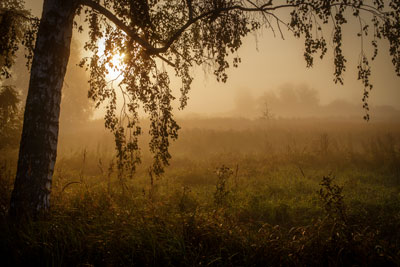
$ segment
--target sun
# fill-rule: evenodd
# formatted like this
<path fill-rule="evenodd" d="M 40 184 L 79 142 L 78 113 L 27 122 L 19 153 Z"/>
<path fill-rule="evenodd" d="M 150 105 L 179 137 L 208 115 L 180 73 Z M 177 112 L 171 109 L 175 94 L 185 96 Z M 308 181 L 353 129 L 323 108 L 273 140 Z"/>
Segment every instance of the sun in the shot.
<path fill-rule="evenodd" d="M 108 65 L 107 68 L 108 74 L 105 76 L 109 79 L 117 79 L 122 75 L 121 73 L 121 69 L 123 65 L 123 61 L 125 56 L 125 54 L 121 53 L 123 54 L 114 54 L 110 61 L 111 65 Z"/>
<path fill-rule="evenodd" d="M 115 80 L 122 79 L 122 75 L 121 71 L 124 64 L 123 62 L 125 57 L 125 53 L 114 53 L 112 57 L 108 64 L 106 64 L 106 68 L 108 73 L 106 75 L 106 79 L 109 80 Z M 98 45 L 98 54 L 101 58 L 105 53 L 105 39 L 103 38 L 99 40 Z"/>

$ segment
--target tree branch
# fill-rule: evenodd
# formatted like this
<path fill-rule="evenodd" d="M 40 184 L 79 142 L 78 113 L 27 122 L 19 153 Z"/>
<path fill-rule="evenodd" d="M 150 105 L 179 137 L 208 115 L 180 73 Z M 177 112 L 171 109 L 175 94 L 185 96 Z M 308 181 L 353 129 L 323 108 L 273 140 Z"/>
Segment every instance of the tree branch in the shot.
<path fill-rule="evenodd" d="M 80 4 L 83 5 L 90 7 L 98 12 L 103 15 L 111 21 L 118 27 L 123 31 L 130 37 L 144 48 L 149 55 L 155 55 L 165 62 L 169 65 L 174 67 L 175 65 L 170 61 L 160 55 L 159 56 L 160 51 L 151 45 L 145 40 L 140 37 L 136 32 L 131 29 L 114 15 L 114 14 L 104 7 L 97 3 L 91 0 L 80 0 Z"/>
<path fill-rule="evenodd" d="M 253 7 L 253 8 L 236 5 L 229 7 L 213 9 L 198 16 L 191 19 L 189 14 L 189 20 L 179 29 L 166 41 L 162 47 L 154 47 L 145 40 L 140 37 L 137 33 L 130 28 L 119 19 L 110 11 L 101 5 L 97 3 L 92 0 L 80 0 L 80 4 L 90 7 L 98 12 L 114 23 L 118 27 L 122 30 L 135 41 L 143 47 L 149 55 L 157 55 L 161 53 L 165 53 L 169 49 L 173 42 L 177 40 L 183 32 L 193 24 L 206 17 L 212 15 L 217 15 L 221 13 L 230 11 L 234 10 L 238 10 L 250 12 L 263 12 L 269 10 L 274 10 L 279 8 L 288 7 L 292 7 L 295 5 L 284 5 L 273 7 L 266 8 L 271 5 L 273 1 L 270 1 L 263 5 L 259 7 Z M 193 16 L 191 1 L 187 0 L 188 5 L 189 9 L 189 13 Z"/>
<path fill-rule="evenodd" d="M 131 29 L 119 19 L 111 12 L 107 9 L 99 4 L 91 0 L 80 0 L 80 4 L 83 5 L 90 7 L 106 17 L 108 19 L 111 21 L 118 27 L 122 30 L 135 41 L 148 51 L 151 54 L 156 54 L 154 50 L 155 50 L 155 48 L 149 44 L 146 40 L 142 39 L 136 32 Z"/>
<path fill-rule="evenodd" d="M 164 43 L 161 47 L 153 47 L 150 43 L 143 39 L 134 31 L 107 9 L 92 0 L 80 0 L 80 4 L 90 7 L 106 17 L 135 41 L 143 47 L 148 55 L 155 55 L 159 57 L 171 66 L 171 62 L 166 61 L 165 58 L 160 57 L 159 54 L 167 52 L 170 47 L 181 35 L 184 31 L 197 22 L 211 15 L 218 15 L 222 13 L 237 10 L 248 12 L 257 12 L 266 13 L 270 15 L 272 14 L 276 19 L 277 17 L 269 12 L 279 9 L 294 7 L 298 7 L 303 4 L 307 5 L 314 9 L 318 9 L 316 7 L 308 3 L 285 4 L 273 6 L 273 2 L 271 0 L 260 6 L 255 5 L 252 1 L 248 0 L 248 2 L 254 7 L 250 7 L 238 5 L 216 8 L 203 13 L 193 18 L 193 9 L 191 0 L 186 0 L 189 12 L 189 20 L 182 26 L 169 38 Z M 361 6 L 359 9 L 376 14 L 376 10 L 369 9 Z M 331 4 L 335 6 L 339 4 Z M 347 5 L 353 7 L 352 5 Z"/>
<path fill-rule="evenodd" d="M 193 10 L 192 1 L 190 0 L 186 0 L 186 1 L 188 8 L 189 15 L 187 16 L 189 16 L 189 20 L 191 20 L 193 17 Z"/>

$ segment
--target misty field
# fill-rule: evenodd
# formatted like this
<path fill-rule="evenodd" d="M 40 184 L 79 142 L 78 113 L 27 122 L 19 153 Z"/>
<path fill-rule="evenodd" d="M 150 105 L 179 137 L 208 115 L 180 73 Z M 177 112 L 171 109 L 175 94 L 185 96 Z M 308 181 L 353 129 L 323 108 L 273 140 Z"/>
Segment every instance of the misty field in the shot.
<path fill-rule="evenodd" d="M 178 140 L 171 145 L 171 163 L 162 177 L 150 176 L 148 170 L 152 158 L 146 149 L 147 136 L 142 137 L 142 163 L 135 173 L 118 171 L 114 154 L 114 146 L 111 135 L 103 131 L 101 122 L 92 122 L 78 129 L 61 129 L 58 158 L 54 176 L 51 212 L 46 218 L 18 227 L 8 222 L 7 215 L 16 166 L 17 152 L 16 147 L 6 147 L 1 154 L 0 171 L 1 254 L 2 266 L 195 266 L 200 265 L 225 266 L 400 266 L 400 126 L 398 122 L 369 122 L 338 119 L 275 119 L 197 118 L 178 121 L 182 127 Z"/>

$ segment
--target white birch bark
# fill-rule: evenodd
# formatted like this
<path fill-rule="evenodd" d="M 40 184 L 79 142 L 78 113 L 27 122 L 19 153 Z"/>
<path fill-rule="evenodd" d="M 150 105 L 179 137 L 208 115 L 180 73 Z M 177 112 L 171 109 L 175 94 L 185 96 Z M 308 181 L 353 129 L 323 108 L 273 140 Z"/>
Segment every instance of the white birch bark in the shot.
<path fill-rule="evenodd" d="M 70 52 L 70 44 L 72 35 L 73 21 L 77 5 L 75 0 L 45 0 L 35 48 L 24 118 L 24 122 L 19 154 L 18 168 L 10 205 L 10 215 L 14 217 L 36 217 L 40 212 L 49 210 L 52 179 L 57 152 L 61 92 Z"/>

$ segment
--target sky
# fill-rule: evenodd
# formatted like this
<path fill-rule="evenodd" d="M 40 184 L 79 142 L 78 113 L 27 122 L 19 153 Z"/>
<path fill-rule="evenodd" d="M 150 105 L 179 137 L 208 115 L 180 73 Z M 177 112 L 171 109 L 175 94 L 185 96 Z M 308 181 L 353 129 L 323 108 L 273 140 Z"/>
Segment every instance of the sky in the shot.
<path fill-rule="evenodd" d="M 238 53 L 242 60 L 238 68 L 229 68 L 227 83 L 218 83 L 212 73 L 206 71 L 200 66 L 195 68 L 192 72 L 194 78 L 188 104 L 184 111 L 175 111 L 177 115 L 194 114 L 206 115 L 223 114 L 234 108 L 237 98 L 246 95 L 256 98 L 267 92 L 276 91 L 281 87 L 288 84 L 299 85 L 305 85 L 318 91 L 321 104 L 326 104 L 336 99 L 340 99 L 360 105 L 360 115 L 363 111 L 361 99 L 363 94 L 363 86 L 357 79 L 356 67 L 360 49 L 360 42 L 356 35 L 356 29 L 351 25 L 344 33 L 344 54 L 347 59 L 347 70 L 344 76 L 344 85 L 334 84 L 333 79 L 334 70 L 332 52 L 332 46 L 328 47 L 328 53 L 322 62 L 317 56 L 313 68 L 307 69 L 303 55 L 304 49 L 303 39 L 296 39 L 288 32 L 283 30 L 285 41 L 278 34 L 275 38 L 271 31 L 264 30 L 246 37 Z M 371 78 L 374 88 L 370 95 L 369 105 L 390 105 L 400 109 L 400 77 L 396 76 L 393 66 L 388 55 L 388 45 L 384 41 L 379 43 L 380 51 L 376 60 L 372 65 L 372 74 Z M 43 0 L 26 0 L 27 8 L 32 10 L 35 15 L 40 16 Z M 176 88 L 175 96 L 179 99 L 179 80 L 171 76 L 172 87 Z M 366 49 L 367 53 L 373 52 Z"/>

